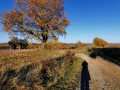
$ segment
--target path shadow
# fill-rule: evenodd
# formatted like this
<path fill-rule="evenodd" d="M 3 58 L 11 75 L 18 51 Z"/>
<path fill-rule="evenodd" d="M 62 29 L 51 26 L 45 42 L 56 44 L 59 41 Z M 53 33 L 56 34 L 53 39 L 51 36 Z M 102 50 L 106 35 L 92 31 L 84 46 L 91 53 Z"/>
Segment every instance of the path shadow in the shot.
<path fill-rule="evenodd" d="M 81 90 L 89 90 L 89 80 L 91 80 L 88 68 L 88 64 L 85 60 L 82 64 L 82 68 L 81 79 Z"/>
<path fill-rule="evenodd" d="M 92 50 L 89 56 L 90 57 L 96 59 L 98 53 L 97 49 L 93 49 L 95 50 Z"/>
<path fill-rule="evenodd" d="M 107 60 L 116 64 L 120 66 L 120 48 L 93 48 L 93 49 L 90 54 L 89 56 L 92 58 L 94 58 L 94 59 L 98 56 L 102 57 L 104 60 Z"/>

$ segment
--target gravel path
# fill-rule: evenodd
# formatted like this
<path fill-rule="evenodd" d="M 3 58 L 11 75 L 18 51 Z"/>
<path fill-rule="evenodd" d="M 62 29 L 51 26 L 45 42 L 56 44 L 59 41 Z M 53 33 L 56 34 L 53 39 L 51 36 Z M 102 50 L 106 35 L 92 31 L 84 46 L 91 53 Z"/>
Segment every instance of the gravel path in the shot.
<path fill-rule="evenodd" d="M 103 58 L 98 57 L 95 59 L 89 57 L 88 55 L 84 54 L 77 54 L 75 55 L 83 59 L 84 61 L 85 59 L 88 64 L 88 72 L 89 70 L 91 80 L 89 82 L 89 89 L 92 90 L 120 90 L 120 66 L 114 64 L 108 61 L 101 59 Z M 80 87 L 75 90 L 80 90 L 81 86 L 78 86 Z"/>

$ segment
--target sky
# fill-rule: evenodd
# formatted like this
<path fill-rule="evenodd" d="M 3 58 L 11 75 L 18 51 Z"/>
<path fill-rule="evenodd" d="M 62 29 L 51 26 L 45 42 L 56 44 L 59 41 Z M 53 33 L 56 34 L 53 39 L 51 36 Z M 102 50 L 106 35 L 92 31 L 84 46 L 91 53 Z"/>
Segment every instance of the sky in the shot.
<path fill-rule="evenodd" d="M 110 43 L 120 43 L 120 0 L 65 0 L 64 7 L 66 16 L 70 21 L 70 25 L 66 28 L 67 34 L 65 37 L 61 37 L 60 35 L 59 40 L 60 42 L 71 43 L 75 43 L 79 41 L 83 42 L 84 43 L 92 43 L 94 38 L 97 37 L 101 38 Z M 9 10 L 10 9 L 12 9 L 14 5 L 14 0 L 1 0 L 0 3 L 0 13 L 2 13 Z M 5 43 L 9 41 L 9 37 L 7 32 L 1 31 L 0 32 L 0 43 Z M 0 30 L 2 30 L 2 26 L 0 23 Z"/>

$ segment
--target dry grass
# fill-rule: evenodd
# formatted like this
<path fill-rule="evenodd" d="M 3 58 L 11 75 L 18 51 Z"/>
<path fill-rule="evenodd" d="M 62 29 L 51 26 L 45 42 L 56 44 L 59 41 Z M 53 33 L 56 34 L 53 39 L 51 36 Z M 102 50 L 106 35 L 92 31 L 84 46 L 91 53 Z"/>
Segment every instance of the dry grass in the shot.
<path fill-rule="evenodd" d="M 88 48 L 80 48 L 76 49 L 70 49 L 71 51 L 77 53 L 75 54 L 84 53 L 88 53 Z"/>
<path fill-rule="evenodd" d="M 75 74 L 72 73 L 74 72 L 73 67 L 76 65 L 72 63 L 75 63 L 78 58 L 76 59 L 73 55 L 75 54 L 68 51 L 64 52 L 63 50 L 50 50 L 52 51 L 47 50 L 43 50 L 37 49 L 39 50 L 28 51 L 20 52 L 22 53 L 16 52 L 11 54 L 7 53 L 5 54 L 1 53 L 0 58 L 0 89 L 9 90 L 7 89 L 14 90 L 20 89 L 25 90 L 41 90 L 46 89 L 52 87 L 55 83 L 59 83 L 59 79 L 60 80 L 64 77 L 65 79 L 67 71 L 71 76 L 73 74 L 73 78 L 80 74 L 78 71 L 80 72 L 80 68 L 81 70 L 80 66 L 78 70 Z M 70 83 L 70 81 L 67 81 L 67 83 Z M 69 76 L 67 73 L 67 77 Z M 82 63 L 78 64 L 80 65 Z M 80 61 L 81 63 L 81 60 L 79 60 Z M 74 78 L 73 80 L 75 81 Z M 65 84 L 64 86 L 66 87 Z M 62 85 L 61 88 L 63 87 Z M 71 70 L 72 72 L 70 72 Z M 73 68 L 70 68 L 71 67 Z M 76 79 L 77 81 L 77 78 Z"/>
<path fill-rule="evenodd" d="M 20 52 L 15 52 L 11 54 L 10 54 L 8 49 L 8 53 L 2 53 L 1 51 L 0 56 L 0 68 L 1 66 L 0 70 L 0 72 L 2 68 L 2 71 L 7 70 L 10 68 L 11 69 L 15 69 L 28 64 L 37 62 L 41 62 L 41 60 L 47 60 L 47 59 L 59 57 L 59 56 L 63 54 L 60 54 L 60 52 L 55 50 L 54 51 L 44 50 L 37 49 L 39 50 L 28 51 L 22 52 L 18 53 Z"/>

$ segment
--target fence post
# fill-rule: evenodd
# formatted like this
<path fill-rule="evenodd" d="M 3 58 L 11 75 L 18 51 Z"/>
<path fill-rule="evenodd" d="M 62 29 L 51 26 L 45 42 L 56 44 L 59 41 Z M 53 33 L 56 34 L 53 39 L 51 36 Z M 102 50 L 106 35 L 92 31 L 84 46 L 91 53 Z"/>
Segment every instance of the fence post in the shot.
<path fill-rule="evenodd" d="M 10 55 L 12 53 L 11 44 L 9 50 L 10 48 Z"/>
<path fill-rule="evenodd" d="M 20 51 L 20 44 L 19 46 L 19 53 Z"/>

